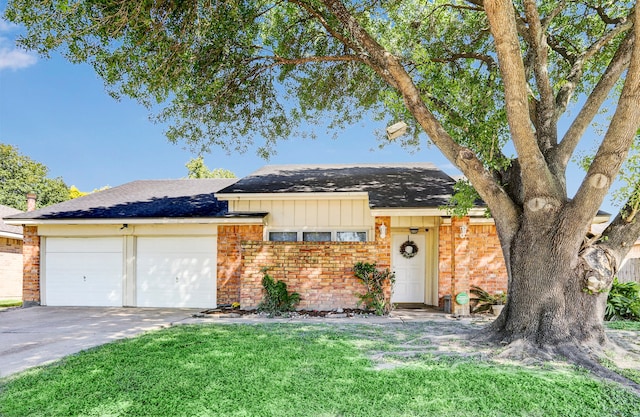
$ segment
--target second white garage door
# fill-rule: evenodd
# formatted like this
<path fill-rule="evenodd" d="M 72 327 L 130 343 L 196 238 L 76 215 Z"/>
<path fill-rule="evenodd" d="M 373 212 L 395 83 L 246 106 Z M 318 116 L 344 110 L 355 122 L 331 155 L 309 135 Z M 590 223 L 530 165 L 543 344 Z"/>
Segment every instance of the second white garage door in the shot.
<path fill-rule="evenodd" d="M 141 307 L 182 307 L 207 308 L 216 306 L 216 237 L 138 237 L 137 242 L 136 296 L 136 306 Z"/>

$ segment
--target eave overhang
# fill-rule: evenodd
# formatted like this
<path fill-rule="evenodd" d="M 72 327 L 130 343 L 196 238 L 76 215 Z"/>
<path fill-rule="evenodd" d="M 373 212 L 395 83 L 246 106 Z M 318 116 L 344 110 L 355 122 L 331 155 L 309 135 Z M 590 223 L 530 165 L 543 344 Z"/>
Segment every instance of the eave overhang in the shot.
<path fill-rule="evenodd" d="M 227 224 L 250 225 L 259 225 L 264 224 L 264 220 L 268 213 L 264 212 L 243 213 L 237 212 L 235 213 L 230 213 L 224 216 L 210 217 L 180 218 L 160 217 L 162 218 L 118 218 L 96 219 L 95 218 L 85 219 L 4 219 L 5 224 L 20 226 L 55 225 L 103 225 L 126 224 L 134 225 L 157 224 Z"/>

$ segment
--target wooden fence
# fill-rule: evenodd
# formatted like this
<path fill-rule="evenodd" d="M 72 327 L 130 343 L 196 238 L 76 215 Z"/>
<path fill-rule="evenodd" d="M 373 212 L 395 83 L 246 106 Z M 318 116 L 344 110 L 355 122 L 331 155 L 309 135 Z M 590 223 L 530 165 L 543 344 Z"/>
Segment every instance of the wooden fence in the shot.
<path fill-rule="evenodd" d="M 618 271 L 618 278 L 620 283 L 635 281 L 640 283 L 640 258 L 635 258 L 633 259 L 628 259 L 620 271 Z"/>

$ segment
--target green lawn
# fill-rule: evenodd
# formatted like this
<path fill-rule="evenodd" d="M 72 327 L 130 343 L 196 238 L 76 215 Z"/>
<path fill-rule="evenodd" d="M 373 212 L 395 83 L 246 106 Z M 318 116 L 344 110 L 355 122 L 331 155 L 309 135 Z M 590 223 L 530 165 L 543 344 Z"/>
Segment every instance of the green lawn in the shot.
<path fill-rule="evenodd" d="M 631 321 L 621 320 L 619 321 L 613 321 L 605 322 L 605 326 L 611 329 L 619 330 L 640 331 L 640 321 Z"/>
<path fill-rule="evenodd" d="M 403 355 L 404 342 L 425 328 L 406 326 L 390 327 L 361 325 L 343 326 L 268 323 L 259 325 L 214 325 L 178 326 L 103 346 L 68 358 L 51 366 L 35 369 L 0 381 L 0 416 L 377 416 L 640 416 L 640 398 L 613 385 L 598 382 L 585 373 L 569 370 L 534 369 L 492 364 L 476 359 L 437 359 L 428 352 L 429 345 L 419 355 Z M 386 367 L 377 366 L 371 355 L 382 351 L 397 351 L 397 358 Z"/>
<path fill-rule="evenodd" d="M 20 300 L 0 300 L 0 308 L 15 307 L 21 306 L 22 305 L 22 301 Z"/>

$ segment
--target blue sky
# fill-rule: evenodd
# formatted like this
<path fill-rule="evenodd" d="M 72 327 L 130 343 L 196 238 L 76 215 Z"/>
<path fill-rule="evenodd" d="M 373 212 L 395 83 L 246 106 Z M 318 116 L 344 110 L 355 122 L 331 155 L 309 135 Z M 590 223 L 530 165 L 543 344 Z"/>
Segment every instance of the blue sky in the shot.
<path fill-rule="evenodd" d="M 74 185 L 84 192 L 108 185 L 115 186 L 138 179 L 183 178 L 188 173 L 184 165 L 195 155 L 180 145 L 170 144 L 164 135 L 165 126 L 155 124 L 149 120 L 149 111 L 135 102 L 127 99 L 116 101 L 107 94 L 102 83 L 90 66 L 83 64 L 71 64 L 57 54 L 47 60 L 16 48 L 14 42 L 21 29 L 0 20 L 0 142 L 17 146 L 21 153 L 48 166 L 50 177 L 62 177 L 68 186 Z M 223 150 L 214 148 L 211 153 L 203 155 L 208 168 L 227 168 L 241 178 L 266 164 L 418 162 L 432 162 L 452 176 L 460 173 L 435 147 L 424 147 L 419 151 L 412 153 L 398 145 L 391 145 L 379 150 L 376 134 L 384 130 L 384 124 L 366 121 L 338 133 L 338 139 L 332 139 L 333 132 L 318 131 L 318 140 L 292 138 L 278 145 L 276 154 L 268 162 L 257 156 L 253 147 L 244 154 L 226 154 Z M 584 173 L 572 168 L 568 176 L 569 188 L 575 190 Z M 607 200 L 602 209 L 613 213 L 614 209 Z"/>

